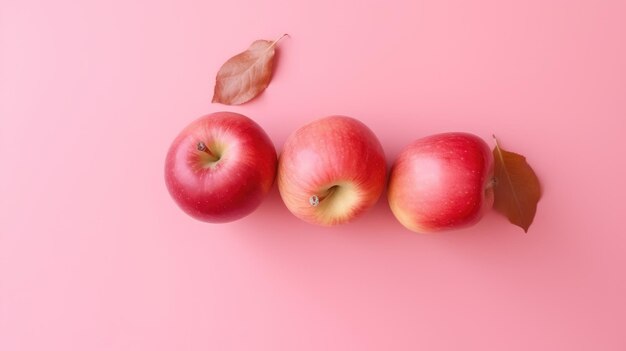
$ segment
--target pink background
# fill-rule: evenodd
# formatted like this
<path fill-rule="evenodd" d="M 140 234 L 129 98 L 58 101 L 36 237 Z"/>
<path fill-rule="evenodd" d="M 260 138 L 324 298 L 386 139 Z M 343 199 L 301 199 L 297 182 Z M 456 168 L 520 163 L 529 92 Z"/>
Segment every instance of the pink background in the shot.
<path fill-rule="evenodd" d="M 147 1 L 3 0 L 1 5 L 0 226 L 0 350 L 484 350 L 626 350 L 626 232 L 624 224 L 626 125 L 626 6 L 623 1 L 501 0 L 314 1 Z M 358 117 L 378 134 L 390 162 L 410 140 L 441 131 L 465 131 L 477 134 L 493 145 L 490 135 L 495 132 L 505 148 L 525 154 L 546 188 L 534 223 L 527 235 L 494 212 L 473 228 L 439 235 L 415 235 L 394 220 L 385 200 L 353 224 L 328 229 L 307 225 L 290 215 L 275 189 L 254 215 L 227 225 L 209 225 L 190 219 L 177 208 L 165 189 L 162 167 L 168 145 L 184 126 L 203 114 L 220 110 L 239 111 L 259 121 L 279 149 L 289 133 L 312 119 L 335 113 Z M 280 53 L 273 82 L 262 97 L 240 108 L 210 104 L 215 74 L 222 63 L 257 39 L 274 39 L 285 32 L 292 36 L 280 42 Z"/>

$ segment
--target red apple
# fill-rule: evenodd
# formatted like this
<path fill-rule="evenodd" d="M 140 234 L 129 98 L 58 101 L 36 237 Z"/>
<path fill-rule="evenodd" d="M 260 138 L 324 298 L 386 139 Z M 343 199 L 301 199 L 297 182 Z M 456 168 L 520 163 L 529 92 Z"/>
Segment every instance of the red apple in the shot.
<path fill-rule="evenodd" d="M 353 118 L 342 116 L 329 116 L 315 121 L 302 127 L 288 137 L 279 159 L 278 174 L 278 185 L 281 196 L 288 209 L 296 216 L 307 222 L 322 225 L 332 225 L 347 222 L 355 218 L 374 205 L 384 189 L 386 178 L 386 164 L 382 146 L 372 131 L 363 123 Z"/>
<path fill-rule="evenodd" d="M 258 124 L 249 118 L 236 113 L 226 112 L 217 112 L 199 118 L 184 129 L 173 142 L 166 157 L 165 170 L 166 185 L 171 195 L 178 205 L 189 215 L 199 220 L 216 223 L 233 221 L 242 218 L 255 210 L 269 191 L 275 179 L 277 160 L 276 151 L 269 137 Z"/>
<path fill-rule="evenodd" d="M 493 157 L 489 147 L 482 139 L 474 135 L 465 133 L 445 133 L 422 138 L 412 143 L 401 152 L 392 167 L 388 189 L 388 199 L 393 215 L 407 228 L 416 232 L 426 233 L 469 226 L 479 221 L 482 216 L 493 204 Z"/>

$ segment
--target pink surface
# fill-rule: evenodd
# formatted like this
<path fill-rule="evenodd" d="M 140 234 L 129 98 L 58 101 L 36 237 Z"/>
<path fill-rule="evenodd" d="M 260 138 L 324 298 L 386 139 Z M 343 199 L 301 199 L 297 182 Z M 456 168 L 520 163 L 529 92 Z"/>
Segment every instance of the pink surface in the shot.
<path fill-rule="evenodd" d="M 473 350 L 626 350 L 626 238 L 624 226 L 626 123 L 626 6 L 623 1 L 428 1 L 173 1 L 6 1 L 1 2 L 0 151 L 0 350 Z M 441 235 L 414 235 L 397 224 L 384 200 L 353 224 L 327 229 L 308 225 L 291 216 L 275 189 L 257 212 L 241 221 L 224 225 L 203 224 L 186 216 L 169 197 L 163 181 L 163 164 L 168 145 L 183 127 L 202 114 L 228 109 L 257 119 L 279 148 L 290 132 L 314 118 L 336 113 L 358 117 L 378 134 L 390 162 L 412 139 L 443 131 L 470 131 L 488 140 L 494 132 L 506 148 L 525 154 L 540 176 L 546 191 L 528 235 L 493 212 L 473 228 Z M 275 38 L 286 32 L 292 37 L 282 40 L 275 78 L 262 97 L 245 106 L 229 108 L 210 103 L 213 81 L 220 64 L 255 40 Z"/>

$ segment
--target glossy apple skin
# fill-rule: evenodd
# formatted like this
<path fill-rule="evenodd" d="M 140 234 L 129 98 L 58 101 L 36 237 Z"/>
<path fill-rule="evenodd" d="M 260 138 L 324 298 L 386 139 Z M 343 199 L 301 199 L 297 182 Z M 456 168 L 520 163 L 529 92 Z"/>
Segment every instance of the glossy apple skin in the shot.
<path fill-rule="evenodd" d="M 165 167 L 165 181 L 170 194 L 182 210 L 198 220 L 214 223 L 230 222 L 241 218 L 253 212 L 260 204 L 271 188 L 275 178 L 277 165 L 277 156 L 275 148 L 268 136 L 260 126 L 248 117 L 230 112 L 217 112 L 202 117 L 193 122 L 182 131 L 172 143 L 166 158 Z M 206 158 L 208 154 L 198 150 L 198 142 L 204 143 L 207 148 L 220 155 L 219 160 L 215 161 Z"/>
<path fill-rule="evenodd" d="M 386 180 L 386 164 L 383 149 L 375 134 L 363 123 L 353 118 L 344 116 L 330 116 L 310 123 L 292 133 L 285 142 L 279 161 L 277 180 L 281 196 L 288 209 L 297 217 L 310 223 L 328 226 L 347 222 L 356 218 L 376 203 L 384 189 Z M 320 202 L 318 206 L 312 206 L 310 200 L 313 195 L 319 196 Z"/>
<path fill-rule="evenodd" d="M 475 224 L 493 204 L 493 156 L 487 144 L 479 137 L 466 133 L 444 133 L 423 138 L 415 141 L 405 148 L 397 158 L 392 168 L 388 188 L 388 200 L 392 211 L 397 219 L 407 228 L 415 232 L 426 233 L 465 227 Z"/>

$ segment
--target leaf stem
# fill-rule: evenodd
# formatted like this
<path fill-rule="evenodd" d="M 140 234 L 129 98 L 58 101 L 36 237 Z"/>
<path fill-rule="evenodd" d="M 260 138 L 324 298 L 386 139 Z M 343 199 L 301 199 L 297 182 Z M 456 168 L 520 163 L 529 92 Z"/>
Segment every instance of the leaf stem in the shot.
<path fill-rule="evenodd" d="M 289 34 L 286 33 L 284 34 L 280 37 L 272 42 L 272 44 L 267 48 L 269 49 L 273 48 L 277 43 L 285 37 L 289 36 L 290 38 Z"/>
<path fill-rule="evenodd" d="M 496 145 L 498 148 L 499 150 L 500 146 L 497 138 L 495 135 L 496 134 L 492 134 L 492 136 L 496 144 Z"/>

